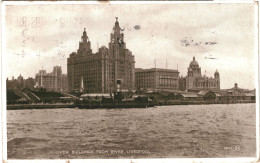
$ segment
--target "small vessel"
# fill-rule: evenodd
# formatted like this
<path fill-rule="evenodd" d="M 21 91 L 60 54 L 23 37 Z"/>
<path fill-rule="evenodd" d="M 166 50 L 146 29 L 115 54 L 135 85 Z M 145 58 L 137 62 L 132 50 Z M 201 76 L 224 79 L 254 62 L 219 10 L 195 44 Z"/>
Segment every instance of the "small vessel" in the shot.
<path fill-rule="evenodd" d="M 148 97 L 147 96 L 135 95 L 130 97 L 132 98 L 124 98 L 123 94 L 120 92 L 116 92 L 115 91 L 114 96 L 109 96 L 105 94 L 85 94 L 81 96 L 80 100 L 75 101 L 75 107 L 77 107 L 81 109 L 86 109 L 105 108 L 142 108 L 153 107 L 155 104 L 155 102 Z"/>

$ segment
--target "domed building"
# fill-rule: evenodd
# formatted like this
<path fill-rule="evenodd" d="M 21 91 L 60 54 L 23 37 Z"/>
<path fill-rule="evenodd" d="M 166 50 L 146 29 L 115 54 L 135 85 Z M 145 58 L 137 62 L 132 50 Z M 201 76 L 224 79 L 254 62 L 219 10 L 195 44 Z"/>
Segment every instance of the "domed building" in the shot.
<path fill-rule="evenodd" d="M 179 81 L 179 86 L 181 91 L 186 91 L 184 90 L 198 92 L 202 90 L 220 90 L 220 76 L 218 71 L 216 69 L 216 72 L 214 74 L 214 78 L 212 77 L 202 76 L 201 73 L 201 68 L 200 68 L 198 63 L 195 58 L 194 56 L 193 59 L 190 63 L 189 67 L 188 68 L 187 76 L 185 77 L 181 77 Z"/>

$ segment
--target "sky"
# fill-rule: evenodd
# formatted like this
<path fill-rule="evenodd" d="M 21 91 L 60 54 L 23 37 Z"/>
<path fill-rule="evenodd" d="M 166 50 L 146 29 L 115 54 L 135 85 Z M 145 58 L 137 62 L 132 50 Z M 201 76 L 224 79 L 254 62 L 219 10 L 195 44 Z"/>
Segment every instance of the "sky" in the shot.
<path fill-rule="evenodd" d="M 119 24 L 123 31 L 127 48 L 132 51 L 136 61 L 135 68 L 151 68 L 155 67 L 155 62 L 157 68 L 166 68 L 166 61 L 168 69 L 178 69 L 181 76 L 186 76 L 188 67 L 194 55 L 201 68 L 202 75 L 213 77 L 217 68 L 220 74 L 221 89 L 232 88 L 236 82 L 240 88 L 255 89 L 256 68 L 255 61 L 258 57 L 255 53 L 255 9 L 253 3 L 249 4 L 244 3 L 238 4 L 230 4 L 208 3 L 198 4 L 107 4 L 66 5 L 62 4 L 42 5 L 7 5 L 5 11 L 6 20 L 5 23 L 5 32 L 4 36 L 6 40 L 5 50 L 6 68 L 6 76 L 10 79 L 13 75 L 16 79 L 20 74 L 25 78 L 30 77 L 34 77 L 37 72 L 42 69 L 50 73 L 55 65 L 62 66 L 63 73 L 67 74 L 67 59 L 70 53 L 77 51 L 79 42 L 85 27 L 90 41 L 93 52 L 97 52 L 98 47 L 104 46 L 108 47 L 110 37 L 115 21 L 115 17 L 118 17 Z"/>

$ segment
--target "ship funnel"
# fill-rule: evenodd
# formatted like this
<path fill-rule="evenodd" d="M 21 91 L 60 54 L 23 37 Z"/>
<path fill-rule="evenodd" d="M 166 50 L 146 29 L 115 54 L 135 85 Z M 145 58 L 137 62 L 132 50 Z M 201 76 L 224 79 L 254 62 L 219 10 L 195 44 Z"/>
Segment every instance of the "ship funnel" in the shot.
<path fill-rule="evenodd" d="M 117 81 L 117 92 L 121 92 L 121 80 L 119 78 Z"/>

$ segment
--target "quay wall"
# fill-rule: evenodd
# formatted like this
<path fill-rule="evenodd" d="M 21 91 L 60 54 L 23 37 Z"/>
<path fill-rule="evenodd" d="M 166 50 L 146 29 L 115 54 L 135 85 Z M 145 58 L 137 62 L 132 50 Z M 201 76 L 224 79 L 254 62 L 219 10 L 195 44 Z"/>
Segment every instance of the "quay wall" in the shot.
<path fill-rule="evenodd" d="M 144 103 L 132 102 L 115 102 L 111 103 L 95 102 L 91 102 L 79 104 L 29 104 L 23 104 L 7 105 L 7 110 L 31 109 L 36 109 L 65 108 L 77 108 L 75 107 L 86 109 L 90 109 L 105 108 L 109 109 L 110 108 L 143 108 L 156 106 L 169 105 L 198 105 L 217 104 L 226 104 L 245 103 L 254 103 L 256 102 L 252 100 L 242 101 L 193 101 L 175 100 L 172 100 L 168 101 L 156 101 Z"/>
<path fill-rule="evenodd" d="M 16 104 L 14 105 L 7 105 L 7 110 L 12 110 L 27 109 L 43 109 L 58 108 L 74 108 L 74 104 Z"/>

